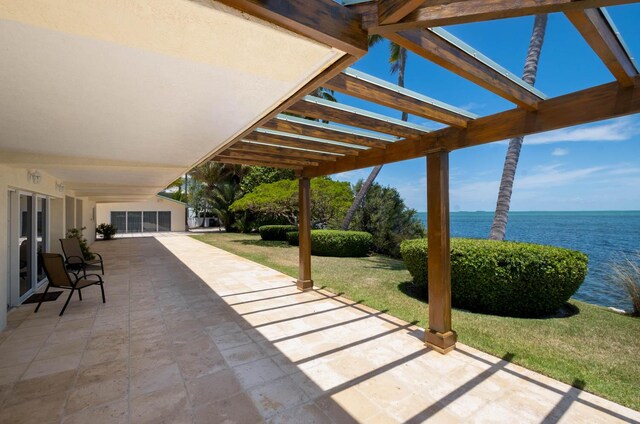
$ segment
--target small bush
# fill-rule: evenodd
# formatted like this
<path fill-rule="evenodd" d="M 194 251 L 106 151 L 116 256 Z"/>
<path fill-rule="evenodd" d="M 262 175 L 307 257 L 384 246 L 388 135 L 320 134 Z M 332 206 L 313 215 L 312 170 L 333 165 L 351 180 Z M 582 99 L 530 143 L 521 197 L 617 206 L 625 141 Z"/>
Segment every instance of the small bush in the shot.
<path fill-rule="evenodd" d="M 110 224 L 102 223 L 96 228 L 96 233 L 102 235 L 104 240 L 110 240 L 117 232 L 117 227 L 114 226 Z"/>
<path fill-rule="evenodd" d="M 541 316 L 554 313 L 572 296 L 582 283 L 587 273 L 587 256 L 580 252 L 556 247 L 522 243 L 467 239 L 451 239 L 451 278 L 452 304 L 457 307 L 478 312 L 511 316 Z M 428 251 L 426 238 L 402 242 L 401 249 L 402 257 L 416 284 L 426 286 L 428 269 L 427 264 Z"/>
<path fill-rule="evenodd" d="M 627 293 L 633 309 L 630 314 L 636 317 L 640 317 L 640 252 L 637 252 L 633 257 L 626 257 L 622 260 L 613 264 L 613 274 L 612 278 L 614 282 L 624 289 Z"/>
<path fill-rule="evenodd" d="M 320 256 L 349 257 L 357 257 L 366 256 L 370 250 L 372 245 L 372 234 L 358 231 L 320 230 L 311 230 L 311 253 Z"/>
<path fill-rule="evenodd" d="M 287 241 L 291 246 L 299 246 L 298 231 L 291 231 L 293 232 L 288 232 L 286 233 Z"/>
<path fill-rule="evenodd" d="M 370 250 L 372 245 L 372 237 L 370 233 L 355 231 L 323 230 L 311 230 L 311 254 L 321 256 L 348 257 L 357 257 L 366 256 Z M 299 246 L 299 232 L 287 232 L 287 241 L 292 246 Z"/>
<path fill-rule="evenodd" d="M 297 231 L 297 227 L 294 225 L 265 225 L 258 228 L 262 240 L 268 240 L 287 241 L 287 233 L 290 232 Z"/>

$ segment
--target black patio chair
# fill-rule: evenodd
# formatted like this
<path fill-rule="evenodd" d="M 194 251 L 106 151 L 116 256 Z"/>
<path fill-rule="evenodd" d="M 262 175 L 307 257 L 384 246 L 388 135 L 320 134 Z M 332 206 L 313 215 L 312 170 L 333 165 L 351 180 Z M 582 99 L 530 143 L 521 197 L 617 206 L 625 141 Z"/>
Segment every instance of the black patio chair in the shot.
<path fill-rule="evenodd" d="M 99 285 L 101 290 L 103 304 L 106 303 L 102 276 L 95 274 L 83 274 L 81 278 L 79 275 L 73 274 L 73 279 L 67 271 L 63 257 L 59 254 L 47 253 L 40 253 L 39 255 L 43 269 L 48 279 L 48 284 L 34 312 L 37 313 L 50 287 L 70 290 L 70 293 L 59 315 L 62 316 L 66 309 L 72 297 L 73 293 L 77 290 L 80 301 L 82 301 L 82 297 L 81 290 L 92 285 Z M 98 279 L 90 279 L 87 277 L 95 277 Z"/>
<path fill-rule="evenodd" d="M 80 246 L 80 242 L 78 238 L 74 237 L 68 238 L 60 239 L 61 244 L 64 255 L 67 268 L 77 275 L 81 271 L 86 275 L 87 270 L 97 270 L 99 268 L 103 276 L 104 274 L 104 268 L 102 256 L 97 253 L 91 253 L 98 257 L 98 259 L 86 260 Z"/>

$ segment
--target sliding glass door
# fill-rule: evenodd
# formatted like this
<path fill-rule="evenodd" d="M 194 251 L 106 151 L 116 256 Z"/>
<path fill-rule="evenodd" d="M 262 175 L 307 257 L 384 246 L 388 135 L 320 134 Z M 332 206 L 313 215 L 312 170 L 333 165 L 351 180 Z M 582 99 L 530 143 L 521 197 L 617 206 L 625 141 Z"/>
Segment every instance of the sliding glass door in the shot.
<path fill-rule="evenodd" d="M 35 258 L 33 254 L 33 215 L 33 195 L 25 194 L 19 193 L 19 223 L 20 233 L 18 241 L 19 249 L 19 263 L 20 267 L 19 276 L 19 298 L 22 299 L 33 287 L 33 265 Z"/>
<path fill-rule="evenodd" d="M 42 196 L 26 192 L 10 191 L 8 195 L 9 205 L 9 224 L 7 229 L 9 248 L 9 273 L 10 278 L 9 297 L 9 305 L 18 305 L 35 291 L 40 283 L 44 280 L 45 276 L 38 258 L 38 252 L 47 251 L 49 246 L 48 236 L 49 232 L 48 217 L 48 199 Z"/>

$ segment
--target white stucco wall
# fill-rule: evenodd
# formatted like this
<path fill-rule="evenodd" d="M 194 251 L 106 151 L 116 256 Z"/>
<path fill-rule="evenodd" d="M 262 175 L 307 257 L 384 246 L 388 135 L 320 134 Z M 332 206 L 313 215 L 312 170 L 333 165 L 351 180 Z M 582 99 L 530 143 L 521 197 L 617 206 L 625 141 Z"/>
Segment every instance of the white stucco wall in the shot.
<path fill-rule="evenodd" d="M 65 220 L 64 196 L 74 196 L 73 191 L 60 192 L 56 190 L 56 182 L 60 182 L 55 177 L 42 170 L 38 169 L 41 179 L 39 183 L 33 183 L 28 176 L 28 168 L 11 167 L 0 164 L 0 222 L 4 224 L 0 229 L 0 331 L 6 326 L 7 310 L 6 306 L 8 302 L 7 296 L 9 285 L 9 258 L 8 234 L 10 226 L 8 208 L 8 194 L 9 190 L 23 191 L 43 195 L 49 197 L 49 251 L 59 252 L 59 244 L 58 239 L 64 237 L 66 229 Z M 94 234 L 95 222 L 91 219 L 91 210 L 96 203 L 83 197 L 83 205 L 89 212 L 83 214 L 83 225 L 92 231 L 86 231 L 85 237 L 91 242 L 95 241 Z"/>
<path fill-rule="evenodd" d="M 144 211 L 171 211 L 171 231 L 185 231 L 185 226 L 186 206 L 182 203 L 162 198 L 159 196 L 155 196 L 145 202 L 97 203 L 96 210 L 96 225 L 103 223 L 111 223 L 111 211 L 125 211 L 129 212 Z"/>

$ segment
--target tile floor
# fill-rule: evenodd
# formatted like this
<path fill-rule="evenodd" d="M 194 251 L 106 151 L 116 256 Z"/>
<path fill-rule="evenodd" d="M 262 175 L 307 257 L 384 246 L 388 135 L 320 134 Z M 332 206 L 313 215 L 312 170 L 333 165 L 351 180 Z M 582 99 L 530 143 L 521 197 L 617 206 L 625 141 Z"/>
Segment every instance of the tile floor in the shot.
<path fill-rule="evenodd" d="M 86 288 L 81 302 L 74 298 L 63 317 L 58 317 L 65 293 L 55 302 L 44 303 L 39 313 L 33 314 L 34 305 L 26 305 L 10 312 L 8 328 L 0 334 L 0 423 L 259 423 L 364 423 L 429 422 L 571 423 L 640 422 L 639 413 L 462 345 L 445 357 L 422 346 L 423 330 L 384 314 L 322 291 L 297 292 L 292 278 L 184 236 L 154 238 L 131 238 L 95 243 L 93 248 L 105 256 L 107 304 L 101 304 L 98 287 Z"/>

